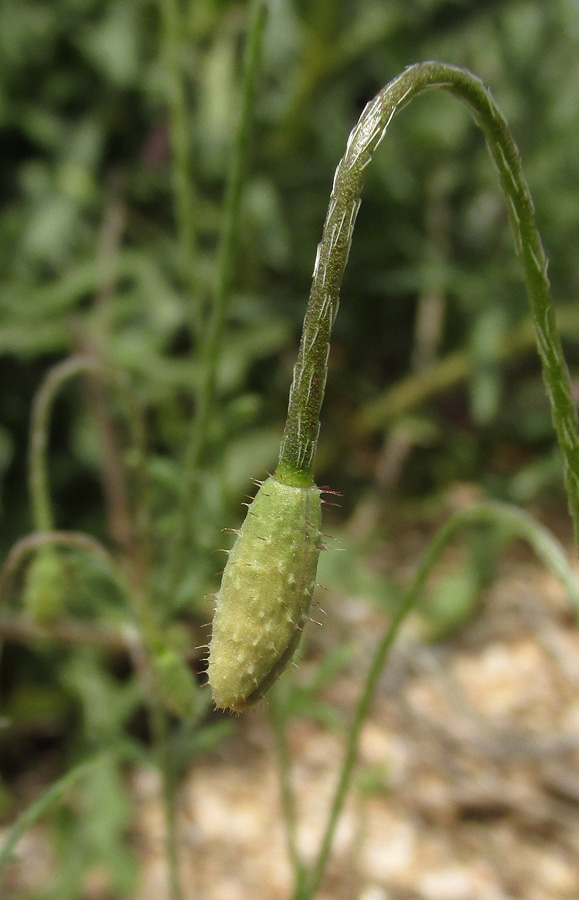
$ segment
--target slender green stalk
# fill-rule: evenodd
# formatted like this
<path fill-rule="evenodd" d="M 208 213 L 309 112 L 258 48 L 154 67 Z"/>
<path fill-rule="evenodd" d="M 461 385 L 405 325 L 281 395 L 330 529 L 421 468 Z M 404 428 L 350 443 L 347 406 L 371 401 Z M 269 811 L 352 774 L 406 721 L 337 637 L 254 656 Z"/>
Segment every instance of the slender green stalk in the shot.
<path fill-rule="evenodd" d="M 324 393 L 331 331 L 338 309 L 340 287 L 348 256 L 364 178 L 364 172 L 395 113 L 416 96 L 429 89 L 438 88 L 446 90 L 465 101 L 484 134 L 489 151 L 497 168 L 500 182 L 506 201 L 517 253 L 522 263 L 545 385 L 563 458 L 565 484 L 576 540 L 579 545 L 579 436 L 569 377 L 558 334 L 547 274 L 547 263 L 535 221 L 533 204 L 522 170 L 518 151 L 505 121 L 482 82 L 466 70 L 436 62 L 428 62 L 411 66 L 382 90 L 367 106 L 349 139 L 346 153 L 337 167 L 328 211 L 315 262 L 313 280 L 289 401 L 288 417 L 282 442 L 277 477 L 295 485 L 313 481 L 312 469 L 319 431 L 319 415 Z"/>
<path fill-rule="evenodd" d="M 268 704 L 268 712 L 276 747 L 281 795 L 282 808 L 284 820 L 288 854 L 292 867 L 296 889 L 303 883 L 306 872 L 304 863 L 299 852 L 297 840 L 297 820 L 294 794 L 291 783 L 290 757 L 287 742 L 285 711 L 278 695 L 273 697 L 272 702 Z"/>
<path fill-rule="evenodd" d="M 147 554 L 144 542 L 147 536 L 148 516 L 146 509 L 147 493 L 144 436 L 145 430 L 140 410 L 129 387 L 123 378 L 89 356 L 78 356 L 65 361 L 51 369 L 37 393 L 32 410 L 29 467 L 29 480 L 35 529 L 42 535 L 54 533 L 52 508 L 50 498 L 47 461 L 50 418 L 53 404 L 60 389 L 72 378 L 79 374 L 93 374 L 106 379 L 119 391 L 126 405 L 132 441 L 138 455 L 137 469 L 140 480 L 139 496 L 135 518 L 141 544 L 128 569 L 129 579 L 124 578 L 120 567 L 115 565 L 114 571 L 127 593 L 144 634 L 151 641 L 157 634 L 156 615 L 149 598 L 146 586 L 146 566 Z M 46 543 L 79 543 L 79 538 L 58 540 L 48 536 Z M 137 546 L 137 541 L 132 541 L 132 546 Z"/>
<path fill-rule="evenodd" d="M 179 876 L 179 856 L 177 810 L 177 788 L 173 764 L 171 758 L 169 738 L 169 721 L 165 711 L 154 695 L 153 685 L 149 709 L 149 719 L 151 727 L 156 761 L 161 777 L 161 794 L 165 825 L 165 847 L 167 863 L 169 896 L 170 900 L 182 900 L 182 893 Z"/>
<path fill-rule="evenodd" d="M 35 531 L 46 533 L 54 530 L 54 519 L 50 496 L 47 461 L 49 433 L 51 413 L 57 394 L 68 381 L 80 374 L 90 374 L 105 378 L 119 390 L 126 404 L 133 444 L 138 455 L 138 468 L 141 482 L 144 478 L 144 468 L 145 448 L 144 425 L 140 411 L 129 387 L 122 376 L 105 368 L 100 362 L 89 356 L 80 355 L 69 359 L 53 367 L 49 372 L 37 393 L 33 404 L 30 429 L 29 476 L 29 486 Z M 146 496 L 146 486 L 140 485 L 140 498 L 144 503 Z"/>
<path fill-rule="evenodd" d="M 294 893 L 294 900 L 312 900 L 321 884 L 329 857 L 336 829 L 356 761 L 360 734 L 373 702 L 378 682 L 400 628 L 421 595 L 431 572 L 449 543 L 464 526 L 487 522 L 505 527 L 512 535 L 526 540 L 542 561 L 561 582 L 567 593 L 575 616 L 579 619 L 579 583 L 567 560 L 563 549 L 550 532 L 521 510 L 502 503 L 484 503 L 457 513 L 441 527 L 423 554 L 415 574 L 375 651 L 356 707 L 334 796 L 320 849 L 305 885 Z"/>
<path fill-rule="evenodd" d="M 174 594 L 190 555 L 191 533 L 200 466 L 208 440 L 209 427 L 214 411 L 216 395 L 216 380 L 225 323 L 229 304 L 232 279 L 238 240 L 241 201 L 247 173 L 256 88 L 269 0 L 252 0 L 242 88 L 242 102 L 227 184 L 211 318 L 204 344 L 203 378 L 184 463 L 184 485 L 181 493 L 180 520 L 170 567 L 169 594 Z"/>
<path fill-rule="evenodd" d="M 66 361 L 49 372 L 34 399 L 31 418 L 29 460 L 29 488 L 34 526 L 38 532 L 47 532 L 54 530 L 54 519 L 50 496 L 47 459 L 50 416 L 55 397 L 61 385 L 79 371 L 79 359 Z"/>
<path fill-rule="evenodd" d="M 195 195 L 188 127 L 188 116 L 183 74 L 182 58 L 184 49 L 183 34 L 183 17 L 177 0 L 161 0 L 161 9 L 164 31 L 163 45 L 166 69 L 166 93 L 169 118 L 169 130 L 172 158 L 172 184 L 177 223 L 177 231 L 182 265 L 190 301 L 189 322 L 193 337 L 199 337 L 200 313 L 199 295 L 195 268 L 197 256 L 197 229 L 195 211 Z"/>

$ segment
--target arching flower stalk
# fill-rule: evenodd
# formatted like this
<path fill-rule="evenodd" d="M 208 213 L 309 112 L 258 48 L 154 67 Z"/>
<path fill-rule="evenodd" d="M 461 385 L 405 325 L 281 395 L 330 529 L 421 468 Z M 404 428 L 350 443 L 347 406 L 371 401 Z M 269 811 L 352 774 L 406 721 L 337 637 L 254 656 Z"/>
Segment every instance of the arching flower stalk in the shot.
<path fill-rule="evenodd" d="M 576 540 L 579 544 L 579 436 L 569 377 L 556 325 L 547 272 L 547 262 L 535 221 L 534 208 L 514 140 L 491 95 L 479 79 L 464 69 L 436 62 L 412 65 L 380 91 L 364 110 L 348 141 L 346 152 L 336 170 L 329 206 L 315 262 L 312 285 L 289 400 L 288 414 L 276 473 L 261 486 L 229 557 L 219 592 L 209 659 L 209 679 L 217 706 L 240 710 L 261 697 L 293 657 L 310 604 L 320 544 L 320 492 L 314 485 L 313 466 L 319 431 L 319 417 L 325 389 L 331 332 L 339 306 L 339 294 L 360 202 L 365 170 L 395 113 L 416 96 L 429 89 L 443 89 L 464 100 L 484 134 L 505 197 L 517 254 L 522 262 L 545 386 L 563 459 L 565 484 Z"/>

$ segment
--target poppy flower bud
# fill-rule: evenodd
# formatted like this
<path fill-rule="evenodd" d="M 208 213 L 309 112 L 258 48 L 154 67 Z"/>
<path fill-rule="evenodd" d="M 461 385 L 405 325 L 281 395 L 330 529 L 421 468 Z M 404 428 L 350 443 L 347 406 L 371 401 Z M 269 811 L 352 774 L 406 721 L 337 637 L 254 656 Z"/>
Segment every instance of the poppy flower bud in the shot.
<path fill-rule="evenodd" d="M 261 486 L 251 506 L 228 558 L 217 597 L 209 659 L 208 675 L 216 707 L 240 711 L 261 699 L 290 662 L 298 645 L 311 603 L 320 549 L 321 503 L 320 490 L 315 486 L 301 487 L 288 485 L 271 476 Z"/>

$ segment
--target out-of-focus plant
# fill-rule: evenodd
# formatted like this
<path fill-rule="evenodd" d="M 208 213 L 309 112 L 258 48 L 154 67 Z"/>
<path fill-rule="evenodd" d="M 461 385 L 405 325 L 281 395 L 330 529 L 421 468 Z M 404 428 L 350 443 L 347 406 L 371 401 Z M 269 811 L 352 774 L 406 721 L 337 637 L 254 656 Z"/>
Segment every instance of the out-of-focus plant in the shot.
<path fill-rule="evenodd" d="M 171 896 L 179 898 L 175 796 L 180 776 L 195 753 L 220 739 L 229 724 L 205 719 L 209 700 L 194 676 L 207 635 L 197 627 L 211 614 L 204 594 L 214 586 L 214 547 L 231 498 L 238 497 L 256 466 L 273 467 L 291 356 L 284 353 L 296 329 L 327 195 L 327 177 L 363 99 L 416 57 L 444 57 L 485 74 L 523 143 L 538 210 L 554 260 L 550 272 L 558 294 L 573 296 L 577 265 L 561 250 L 576 218 L 577 156 L 565 140 L 579 114 L 559 84 L 573 80 L 579 55 L 554 53 L 554 45 L 576 41 L 569 4 L 491 4 L 482 14 L 437 0 L 420 16 L 409 3 L 271 3 L 265 49 L 254 175 L 247 180 L 248 137 L 267 0 L 252 1 L 250 19 L 241 3 L 55 1 L 50 7 L 9 1 L 0 12 L 1 128 L 8 137 L 5 190 L 10 212 L 0 220 L 3 275 L 0 344 L 6 382 L 22 379 L 18 405 L 11 390 L 1 396 L 0 476 L 11 471 L 3 492 L 3 549 L 9 551 L 3 573 L 2 635 L 11 641 L 5 715 L 9 740 L 25 717 L 75 723 L 69 772 L 15 823 L 0 860 L 4 864 L 25 826 L 58 804 L 55 822 L 63 864 L 45 896 L 79 897 L 92 867 L 104 864 L 113 893 L 130 893 L 135 871 L 126 836 L 131 803 L 122 778 L 126 761 L 154 762 L 162 774 Z M 503 363 L 520 357 L 532 334 L 493 181 L 464 114 L 434 96 L 406 112 L 406 126 L 368 169 L 368 186 L 342 294 L 346 302 L 336 325 L 328 383 L 329 411 L 320 440 L 319 465 L 351 488 L 373 477 L 391 485 L 403 469 L 408 493 L 428 495 L 454 477 L 485 480 L 491 496 L 529 499 L 560 476 L 536 370 L 518 382 L 509 411 L 508 437 L 526 447 L 528 466 L 520 473 L 480 475 L 482 451 L 504 442 Z M 577 588 L 557 542 L 524 514 L 496 503 L 484 503 L 451 519 L 425 554 L 408 589 L 392 588 L 394 614 L 374 656 L 348 735 L 345 756 L 321 845 L 311 866 L 299 856 L 286 733 L 292 715 L 305 714 L 338 728 L 341 720 L 317 692 L 348 663 L 348 648 L 335 647 L 305 684 L 280 683 L 271 702 L 296 900 L 313 897 L 321 883 L 343 800 L 352 778 L 358 738 L 392 642 L 446 544 L 462 525 L 491 520 L 527 540 L 562 579 L 576 607 Z M 328 341 L 345 261 L 330 255 L 349 246 L 356 207 L 334 204 L 316 271 L 318 309 L 309 313 L 278 475 L 290 488 L 310 489 Z M 493 154 L 512 204 L 509 214 L 526 228 L 518 247 L 535 300 L 545 301 L 545 259 L 525 216 L 530 204 L 513 149 L 501 143 Z M 481 574 L 467 567 L 444 594 L 435 589 L 431 637 L 459 627 L 472 610 Z M 533 309 L 551 393 L 569 396 L 551 311 Z M 455 68 L 417 68 L 404 99 L 431 79 L 485 104 L 483 88 Z M 50 371 L 36 397 L 29 447 L 32 528 L 21 500 L 24 465 L 19 442 L 24 409 L 42 370 Z M 298 606 L 282 660 L 260 671 L 255 700 L 290 659 L 307 611 L 312 578 L 307 570 L 307 604 Z M 576 455 L 572 409 L 556 420 L 567 458 L 572 498 Z M 399 418 L 462 380 L 468 383 L 466 398 L 453 393 L 415 418 Z M 370 437 L 396 416 L 398 440 L 377 453 Z M 365 519 L 365 535 L 382 524 L 382 491 L 372 488 L 379 502 Z M 400 377 L 410 355 L 413 373 L 379 398 L 380 381 Z M 18 643 L 37 648 L 32 675 L 14 649 Z M 539 79 L 533 62 L 547 45 L 552 62 Z M 238 79 L 240 40 L 249 35 L 244 82 Z M 362 170 L 386 120 L 359 150 Z M 72 786 L 84 820 L 61 802 Z M 573 310 L 561 309 L 563 333 L 574 330 Z M 72 405 L 70 379 L 81 383 L 83 403 Z M 545 108 L 545 128 L 533 131 L 538 107 Z M 502 131 L 502 119 L 493 113 L 485 127 Z M 315 370 L 307 356 L 312 347 L 323 366 Z M 71 520 L 79 530 L 55 530 Z M 105 514 L 95 486 L 101 480 Z M 357 420 L 349 409 L 362 400 Z"/>
<path fill-rule="evenodd" d="M 57 815 L 59 843 L 67 851 L 46 896 L 78 897 L 93 866 L 104 866 L 112 891 L 126 895 L 134 888 L 135 868 L 127 837 L 130 815 L 129 794 L 123 786 L 123 765 L 129 757 L 157 766 L 162 781 L 170 896 L 181 897 L 177 864 L 176 789 L 184 769 L 198 750 L 210 747 L 230 726 L 202 721 L 211 697 L 198 684 L 200 631 L 211 555 L 202 548 L 207 534 L 215 541 L 222 492 L 220 467 L 206 467 L 228 431 L 217 412 L 217 397 L 222 391 L 221 352 L 240 226 L 241 197 L 246 175 L 253 104 L 266 15 L 265 0 L 252 2 L 249 19 L 230 19 L 238 37 L 247 34 L 244 71 L 233 143 L 222 150 L 231 159 L 221 220 L 211 227 L 216 249 L 196 252 L 200 236 L 191 161 L 185 70 L 184 12 L 174 0 L 165 0 L 156 11 L 164 27 L 160 61 L 149 60 L 169 113 L 149 139 L 149 169 L 165 165 L 169 151 L 174 188 L 178 253 L 167 242 L 167 282 L 142 246 L 133 250 L 122 176 L 110 189 L 96 261 L 75 267 L 53 286 L 51 272 L 82 253 L 83 218 L 91 215 L 89 174 L 97 164 L 99 141 L 97 124 L 88 125 L 80 159 L 67 142 L 66 128 L 55 138 L 68 188 L 87 191 L 80 197 L 49 196 L 31 233 L 22 236 L 23 259 L 34 257 L 47 285 L 33 298 L 29 317 L 15 314 L 12 353 L 24 350 L 17 339 L 39 341 L 27 351 L 75 349 L 79 352 L 51 367 L 33 401 L 29 443 L 28 471 L 33 531 L 13 544 L 2 571 L 2 636 L 16 642 L 73 648 L 56 666 L 55 650 L 47 662 L 66 716 L 74 708 L 79 718 L 75 757 L 99 757 L 100 765 L 79 765 L 81 816 L 62 811 Z M 61 518 L 53 449 L 59 434 L 58 411 L 70 383 L 82 381 L 88 414 L 75 439 L 78 455 L 100 471 L 110 549 L 81 531 L 58 530 Z M 118 2 L 84 26 L 75 41 L 114 81 L 137 88 L 144 26 L 130 5 Z M 266 329 L 253 340 L 243 319 L 244 301 L 239 301 L 238 355 L 233 336 L 229 379 L 279 340 L 279 328 Z M 162 409 L 166 417 L 154 431 L 158 442 L 178 424 L 182 451 L 173 462 L 147 444 L 145 411 L 152 418 Z M 18 698 L 28 703 L 16 683 L 5 709 L 6 737 L 18 723 Z M 19 17 L 47 29 L 53 22 L 30 4 Z M 90 524 L 90 486 L 78 501 L 79 520 Z M 71 105 L 77 86 L 64 80 L 60 100 Z M 171 357 L 166 344 L 181 341 L 192 354 Z M 45 811 L 63 792 L 55 788 L 34 809 Z M 111 668 L 107 658 L 120 653 L 131 665 Z M 134 725 L 142 708 L 148 715 L 141 738 Z M 179 623 L 174 615 L 186 602 L 190 619 Z M 51 326 L 57 343 L 47 347 L 43 326 Z M 253 413 L 237 400 L 239 421 Z M 232 75 L 238 64 L 237 55 L 228 61 Z M 37 110 L 38 127 L 50 125 Z M 142 379 L 128 360 L 140 362 Z M 84 316 L 77 307 L 92 298 Z M 25 614 L 15 612 L 20 596 Z M 89 122 L 98 110 L 87 108 Z"/>

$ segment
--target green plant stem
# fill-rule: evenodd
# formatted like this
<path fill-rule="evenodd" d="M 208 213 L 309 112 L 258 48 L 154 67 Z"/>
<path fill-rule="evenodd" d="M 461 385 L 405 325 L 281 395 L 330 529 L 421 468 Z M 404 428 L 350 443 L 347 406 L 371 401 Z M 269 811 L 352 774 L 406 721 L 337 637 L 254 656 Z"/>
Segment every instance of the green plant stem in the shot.
<path fill-rule="evenodd" d="M 145 455 L 144 442 L 144 426 L 140 412 L 128 385 L 120 375 L 107 369 L 97 360 L 89 356 L 82 355 L 70 358 L 55 366 L 49 371 L 35 397 L 32 410 L 30 430 L 29 483 L 33 518 L 35 529 L 40 532 L 49 532 L 54 530 L 54 520 L 50 496 L 47 461 L 50 420 L 52 410 L 57 394 L 68 381 L 80 374 L 96 375 L 107 380 L 119 390 L 127 404 L 132 439 L 139 456 L 139 467 Z"/>
<path fill-rule="evenodd" d="M 161 776 L 161 793 L 165 824 L 165 846 L 167 863 L 169 896 L 170 900 L 182 900 L 182 893 L 179 876 L 179 860 L 176 781 L 173 763 L 171 758 L 169 738 L 169 721 L 164 709 L 154 696 L 154 685 L 152 686 L 149 713 L 156 763 Z"/>
<path fill-rule="evenodd" d="M 172 159 L 172 181 L 181 263 L 189 296 L 189 324 L 194 341 L 200 334 L 200 305 L 196 273 L 197 247 L 197 230 L 195 212 L 195 190 L 192 170 L 189 138 L 187 105 L 184 83 L 182 58 L 184 50 L 183 31 L 183 17 L 177 0 L 160 0 L 164 34 L 163 42 L 166 70 L 166 94 L 169 117 L 169 130 Z"/>
<path fill-rule="evenodd" d="M 484 134 L 489 151 L 497 168 L 500 182 L 506 201 L 517 253 L 522 263 L 546 390 L 563 459 L 565 485 L 576 541 L 579 545 L 579 437 L 570 381 L 556 325 L 547 272 L 547 263 L 535 221 L 533 204 L 522 170 L 518 151 L 505 121 L 482 82 L 466 70 L 436 62 L 427 62 L 412 66 L 391 82 L 368 104 L 350 136 L 346 152 L 337 168 L 328 211 L 315 263 L 313 281 L 290 395 L 287 422 L 283 437 L 277 474 L 283 480 L 296 484 L 313 479 L 312 470 L 319 429 L 319 416 L 325 388 L 331 330 L 338 310 L 340 286 L 347 261 L 364 179 L 364 172 L 395 113 L 416 96 L 429 89 L 443 89 L 465 101 Z"/>
<path fill-rule="evenodd" d="M 415 574 L 375 651 L 355 711 L 326 827 L 315 862 L 305 883 L 294 895 L 294 900 L 312 900 L 319 888 L 326 868 L 339 818 L 351 780 L 356 761 L 360 734 L 373 702 L 379 680 L 391 649 L 403 623 L 417 602 L 435 565 L 450 542 L 463 527 L 480 523 L 496 523 L 506 528 L 512 535 L 526 540 L 541 560 L 558 578 L 567 592 L 575 617 L 579 620 L 579 583 L 565 556 L 563 549 L 551 533 L 527 514 L 506 504 L 488 502 L 458 512 L 440 528 L 422 556 Z"/>
<path fill-rule="evenodd" d="M 70 539 L 63 541 L 50 538 L 53 531 L 53 516 L 50 499 L 47 459 L 50 416 L 55 398 L 63 385 L 78 374 L 93 374 L 106 379 L 120 392 L 126 404 L 133 445 L 138 453 L 137 471 L 141 481 L 136 517 L 138 539 L 131 540 L 131 546 L 135 547 L 135 553 L 129 561 L 128 577 L 124 577 L 119 566 L 115 565 L 113 571 L 126 592 L 143 633 L 145 643 L 155 642 L 157 634 L 157 618 L 148 593 L 146 568 L 148 556 L 146 544 L 148 520 L 148 512 L 140 509 L 147 500 L 146 472 L 144 438 L 144 426 L 139 408 L 128 385 L 123 378 L 90 357 L 78 355 L 50 369 L 36 396 L 32 410 L 30 444 L 29 478 L 34 524 L 41 537 L 48 535 L 46 543 L 73 543 Z M 73 540 L 78 544 L 79 540 L 77 535 Z"/>
<path fill-rule="evenodd" d="M 291 783 L 290 757 L 287 744 L 286 723 L 285 711 L 283 701 L 274 688 L 274 695 L 267 708 L 275 743 L 277 757 L 283 816 L 284 820 L 288 854 L 292 867 L 296 889 L 303 883 L 306 869 L 300 855 L 297 840 L 297 820 L 294 794 Z"/>
<path fill-rule="evenodd" d="M 204 344 L 203 363 L 203 377 L 184 462 L 184 483 L 181 495 L 179 527 L 176 536 L 168 583 L 170 597 L 176 591 L 190 556 L 193 516 L 203 455 L 208 443 L 211 420 L 215 414 L 217 370 L 220 359 L 223 334 L 229 304 L 233 272 L 237 249 L 242 195 L 247 174 L 255 94 L 269 0 L 252 0 L 242 88 L 242 102 L 228 177 L 211 316 Z"/>
<path fill-rule="evenodd" d="M 128 536 L 126 550 L 130 550 L 131 571 L 134 581 L 141 585 L 145 582 L 148 556 L 149 530 L 148 503 L 148 483 L 146 467 L 145 428 L 141 412 L 130 385 L 123 375 L 110 370 L 92 356 L 80 355 L 71 358 L 55 366 L 49 371 L 36 395 L 33 405 L 30 429 L 30 447 L 28 472 L 34 529 L 41 533 L 54 532 L 54 519 L 50 495 L 48 472 L 48 447 L 51 413 L 57 395 L 67 382 L 78 375 L 89 374 L 106 380 L 119 392 L 124 402 L 131 435 L 131 442 L 136 455 L 137 493 L 134 520 L 134 528 Z"/>
<path fill-rule="evenodd" d="M 39 532 L 14 548 L 5 567 L 4 579 L 8 577 L 26 553 L 44 543 L 56 543 L 79 547 L 103 555 L 100 545 L 83 535 L 72 535 L 52 532 L 53 516 L 50 501 L 47 468 L 47 457 L 50 414 L 57 393 L 68 380 L 80 373 L 88 373 L 107 378 L 128 397 L 128 407 L 134 442 L 139 455 L 138 470 L 144 483 L 144 427 L 137 407 L 123 380 L 90 357 L 75 357 L 53 368 L 44 381 L 35 399 L 31 427 L 30 484 L 35 525 Z M 176 792 L 168 745 L 168 723 L 165 713 L 156 697 L 147 657 L 140 646 L 131 645 L 132 655 L 148 684 L 148 697 L 152 736 L 162 780 L 162 791 L 166 825 L 166 842 L 170 895 L 171 900 L 182 900 L 178 877 L 176 806 Z M 114 562 L 112 567 L 120 583 L 124 587 L 135 614 L 144 648 L 155 647 L 158 637 L 157 618 L 147 590 L 145 571 L 140 559 L 135 556 L 127 579 Z M 137 510 L 137 522 L 145 528 L 145 516 Z M 146 487 L 142 487 L 140 496 L 141 506 L 146 499 Z M 104 551 L 104 557 L 111 562 L 109 555 Z"/>

